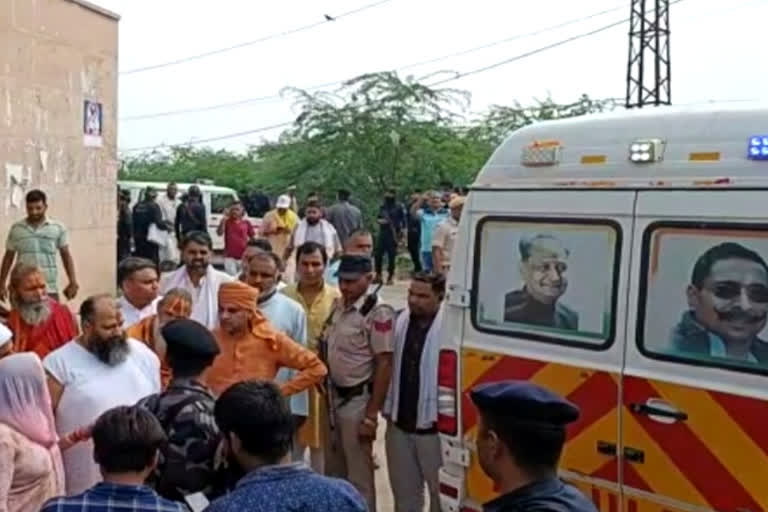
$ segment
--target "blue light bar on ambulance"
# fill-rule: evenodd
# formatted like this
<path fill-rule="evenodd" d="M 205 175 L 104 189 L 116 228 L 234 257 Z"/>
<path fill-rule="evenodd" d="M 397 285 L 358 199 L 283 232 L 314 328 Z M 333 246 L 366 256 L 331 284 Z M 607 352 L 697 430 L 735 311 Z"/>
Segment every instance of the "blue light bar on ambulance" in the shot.
<path fill-rule="evenodd" d="M 748 152 L 748 158 L 752 160 L 768 160 L 768 135 L 762 135 L 758 136 L 754 136 L 750 138 Z"/>

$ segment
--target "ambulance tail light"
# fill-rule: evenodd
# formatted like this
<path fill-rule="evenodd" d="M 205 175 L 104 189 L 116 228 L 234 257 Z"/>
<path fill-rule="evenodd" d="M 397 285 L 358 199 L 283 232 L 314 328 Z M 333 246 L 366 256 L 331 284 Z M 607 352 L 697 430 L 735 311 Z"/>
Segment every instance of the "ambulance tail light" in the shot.
<path fill-rule="evenodd" d="M 439 357 L 438 378 L 438 430 L 443 434 L 454 436 L 457 434 L 457 404 L 458 382 L 457 353 L 452 350 L 441 350 Z"/>

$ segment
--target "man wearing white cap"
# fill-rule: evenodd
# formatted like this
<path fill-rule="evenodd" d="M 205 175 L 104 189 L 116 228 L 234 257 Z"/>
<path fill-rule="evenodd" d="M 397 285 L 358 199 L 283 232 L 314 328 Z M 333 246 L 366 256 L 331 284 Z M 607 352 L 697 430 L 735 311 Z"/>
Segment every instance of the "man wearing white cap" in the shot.
<path fill-rule="evenodd" d="M 296 212 L 291 209 L 291 198 L 287 195 L 280 195 L 277 200 L 274 209 L 270 211 L 264 216 L 261 228 L 262 235 L 270 242 L 273 252 L 282 256 L 290 243 L 292 235 L 299 220 Z M 291 276 L 285 276 L 288 280 Z"/>
<path fill-rule="evenodd" d="M 10 354 L 12 350 L 12 343 L 13 335 L 11 331 L 2 323 L 0 323 L 0 359 Z"/>

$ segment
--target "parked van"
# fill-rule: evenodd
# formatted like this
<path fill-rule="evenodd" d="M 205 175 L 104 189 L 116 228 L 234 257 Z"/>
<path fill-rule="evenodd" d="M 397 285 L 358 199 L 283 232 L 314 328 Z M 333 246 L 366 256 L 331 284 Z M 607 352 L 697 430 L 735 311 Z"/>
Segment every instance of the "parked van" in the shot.
<path fill-rule="evenodd" d="M 191 186 L 195 185 L 201 190 L 205 207 L 209 234 L 213 242 L 214 251 L 223 251 L 224 247 L 223 237 L 218 235 L 217 228 L 226 209 L 239 199 L 237 193 L 231 188 L 212 185 L 208 184 L 178 183 L 179 197 L 186 192 Z M 139 201 L 143 199 L 144 190 L 150 186 L 158 190 L 158 195 L 163 194 L 167 186 L 167 182 L 118 181 L 118 188 L 125 190 L 129 190 L 131 195 L 131 209 Z M 248 218 L 258 232 L 262 219 Z"/>
<path fill-rule="evenodd" d="M 439 376 L 439 421 L 443 458 L 440 474 L 441 507 L 445 512 L 477 511 L 498 492 L 480 469 L 475 451 L 477 416 L 468 391 L 480 383 L 505 379 L 526 379 L 559 393 L 581 407 L 581 419 L 569 426 L 560 475 L 580 488 L 603 511 L 768 511 L 768 226 L 768 109 L 708 106 L 704 109 L 656 108 L 540 123 L 516 131 L 503 142 L 480 172 L 465 204 L 448 283 Z"/>

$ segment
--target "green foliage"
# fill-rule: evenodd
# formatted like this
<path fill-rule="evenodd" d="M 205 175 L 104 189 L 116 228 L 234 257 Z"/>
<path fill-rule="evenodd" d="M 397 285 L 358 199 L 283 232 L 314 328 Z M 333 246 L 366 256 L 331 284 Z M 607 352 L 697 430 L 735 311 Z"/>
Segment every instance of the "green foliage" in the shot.
<path fill-rule="evenodd" d="M 393 187 L 401 195 L 433 188 L 445 180 L 463 186 L 471 183 L 481 166 L 508 132 L 538 120 L 556 119 L 613 109 L 615 105 L 612 100 L 593 100 L 585 95 L 572 104 L 561 105 L 548 98 L 532 106 L 493 106 L 483 115 L 470 121 L 465 118 L 471 102 L 467 92 L 448 88 L 435 89 L 411 79 L 402 79 L 392 72 L 361 75 L 346 82 L 335 93 L 321 92 L 312 94 L 291 87 L 283 92 L 293 98 L 298 115 L 292 127 L 283 132 L 278 140 L 252 147 L 244 153 L 204 148 L 174 147 L 168 150 L 126 158 L 120 172 L 120 179 L 189 182 L 198 179 L 212 179 L 218 185 L 229 186 L 241 192 L 257 189 L 274 196 L 296 183 L 300 199 L 316 190 L 326 202 L 331 202 L 338 188 L 350 189 L 370 221 L 385 190 Z"/>

